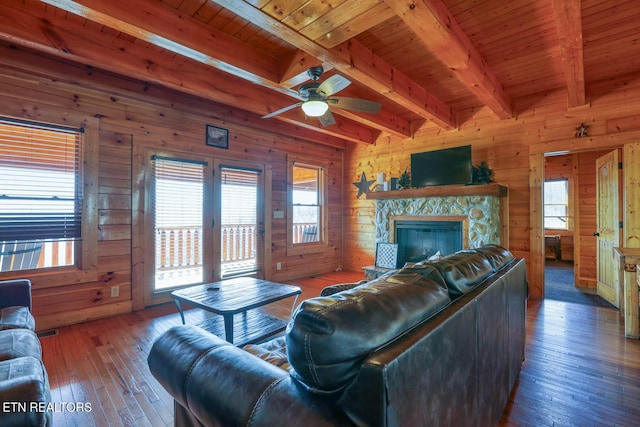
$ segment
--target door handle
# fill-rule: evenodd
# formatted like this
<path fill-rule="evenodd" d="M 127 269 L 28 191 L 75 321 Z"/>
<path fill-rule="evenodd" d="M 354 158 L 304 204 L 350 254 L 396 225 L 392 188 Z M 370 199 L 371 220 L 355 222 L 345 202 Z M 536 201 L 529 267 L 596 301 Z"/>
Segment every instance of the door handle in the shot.
<path fill-rule="evenodd" d="M 600 236 L 600 233 L 598 232 L 594 232 L 592 235 L 596 237 Z"/>

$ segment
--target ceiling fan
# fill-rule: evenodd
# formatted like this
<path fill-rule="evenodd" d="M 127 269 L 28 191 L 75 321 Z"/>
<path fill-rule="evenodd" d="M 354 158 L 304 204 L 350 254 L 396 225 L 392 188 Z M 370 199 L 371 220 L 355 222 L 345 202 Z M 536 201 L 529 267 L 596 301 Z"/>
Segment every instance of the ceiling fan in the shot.
<path fill-rule="evenodd" d="M 331 76 L 321 83 L 317 81 L 321 76 L 324 70 L 321 66 L 308 68 L 307 73 L 312 81 L 301 86 L 298 91 L 299 95 L 304 101 L 291 105 L 275 111 L 264 116 L 261 118 L 270 118 L 300 106 L 305 114 L 310 117 L 317 117 L 323 126 L 329 126 L 336 123 L 332 113 L 329 109 L 329 105 L 334 105 L 340 108 L 354 111 L 374 114 L 379 112 L 381 104 L 371 101 L 362 99 L 346 97 L 331 96 L 347 87 L 351 82 L 344 77 L 336 74 Z"/>

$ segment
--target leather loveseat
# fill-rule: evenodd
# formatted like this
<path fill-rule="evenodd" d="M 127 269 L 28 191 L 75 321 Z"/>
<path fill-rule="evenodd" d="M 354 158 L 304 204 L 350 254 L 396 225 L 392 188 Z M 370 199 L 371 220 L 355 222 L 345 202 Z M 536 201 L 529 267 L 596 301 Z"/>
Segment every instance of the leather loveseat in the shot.
<path fill-rule="evenodd" d="M 31 284 L 29 280 L 22 279 L 0 282 L 0 405 L 0 426 L 9 427 L 48 426 L 52 425 L 53 412 L 47 408 L 51 401 L 48 377 L 42 361 L 42 352 L 39 340 L 35 332 L 35 322 L 31 312 Z"/>
<path fill-rule="evenodd" d="M 295 311 L 284 336 L 267 343 L 240 349 L 194 326 L 176 326 L 157 338 L 147 358 L 151 372 L 175 399 L 175 425 L 214 426 L 494 426 L 500 420 L 524 358 L 527 285 L 524 259 L 515 259 L 506 249 L 493 245 L 478 249 L 461 251 L 437 261 L 408 266 L 372 281 L 351 286 L 340 285 L 326 290 L 325 295 L 303 301 Z"/>

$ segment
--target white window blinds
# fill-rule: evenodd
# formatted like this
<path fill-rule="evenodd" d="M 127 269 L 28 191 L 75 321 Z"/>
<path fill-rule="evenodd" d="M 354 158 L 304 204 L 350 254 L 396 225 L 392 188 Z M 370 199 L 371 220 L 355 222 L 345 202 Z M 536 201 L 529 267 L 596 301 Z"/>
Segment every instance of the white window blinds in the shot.
<path fill-rule="evenodd" d="M 258 235 L 261 231 L 257 218 L 260 171 L 251 169 L 245 169 L 222 165 L 220 169 L 221 175 L 221 243 L 222 277 L 253 274 L 262 269 L 257 243 Z"/>
<path fill-rule="evenodd" d="M 80 168 L 81 162 L 82 130 L 0 118 L 0 242 L 7 241 L 35 242 L 54 239 L 63 240 L 75 240 L 81 238 L 81 226 L 82 186 Z"/>
<path fill-rule="evenodd" d="M 155 289 L 158 290 L 195 283 L 201 283 L 203 279 L 203 237 L 204 171 L 207 163 L 181 159 L 152 156 L 154 179 L 153 203 L 155 226 L 155 250 L 156 266 Z"/>

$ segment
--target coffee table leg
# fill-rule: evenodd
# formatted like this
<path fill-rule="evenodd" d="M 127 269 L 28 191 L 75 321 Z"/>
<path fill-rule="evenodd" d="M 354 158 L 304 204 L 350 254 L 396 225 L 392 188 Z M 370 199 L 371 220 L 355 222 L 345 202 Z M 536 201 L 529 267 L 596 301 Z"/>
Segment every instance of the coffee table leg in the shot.
<path fill-rule="evenodd" d="M 181 305 L 180 301 L 178 299 L 174 299 L 175 304 L 176 304 L 181 317 L 182 322 L 183 326 L 185 323 L 185 319 L 183 311 Z"/>
<path fill-rule="evenodd" d="M 296 305 L 299 295 L 298 293 L 295 297 L 294 301 L 292 305 L 291 314 L 293 314 L 293 310 L 295 309 Z"/>
<path fill-rule="evenodd" d="M 225 336 L 226 341 L 227 341 L 233 344 L 234 327 L 233 318 L 233 314 L 224 314 L 223 317 L 224 318 Z"/>

